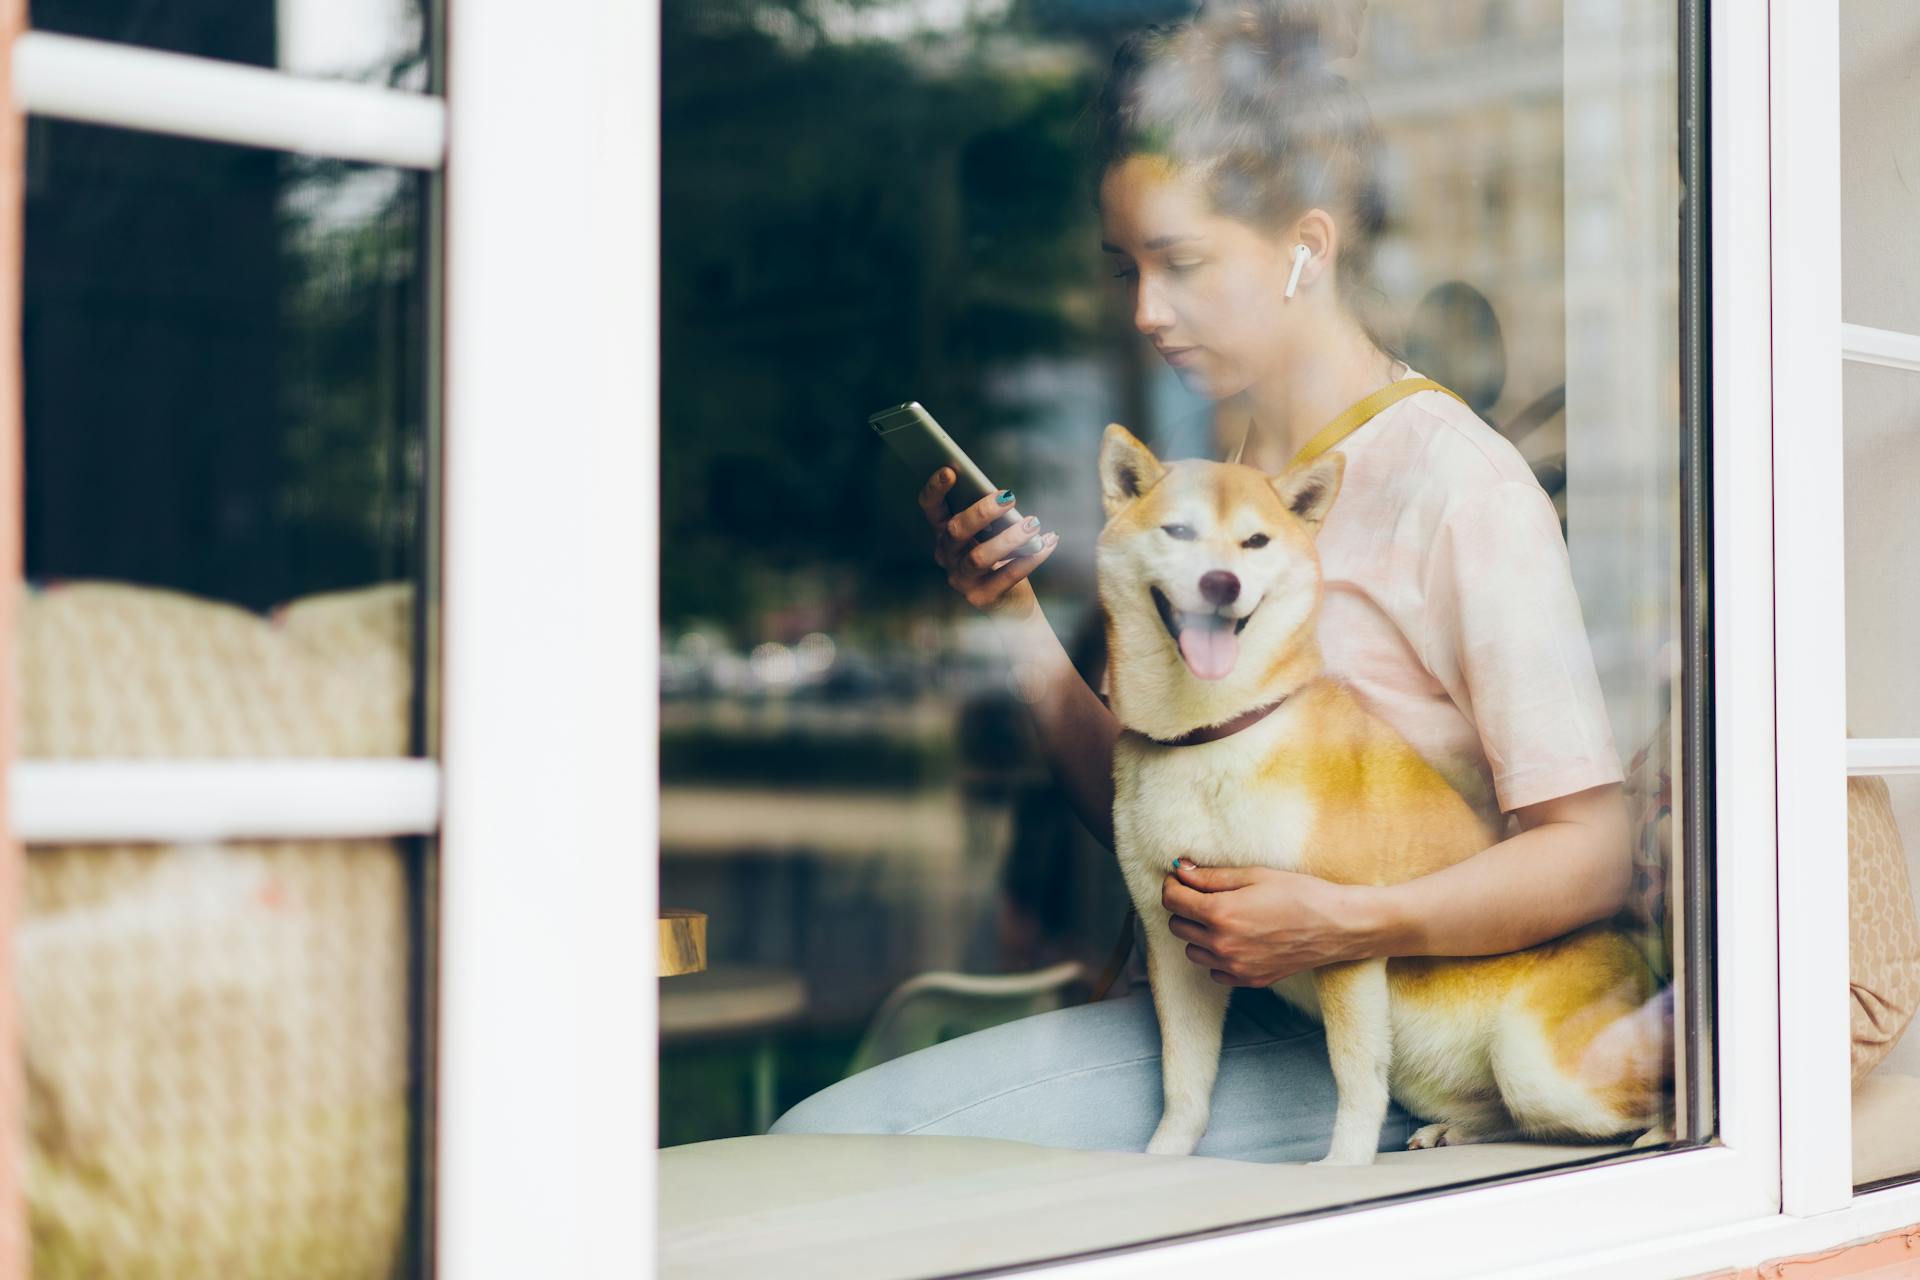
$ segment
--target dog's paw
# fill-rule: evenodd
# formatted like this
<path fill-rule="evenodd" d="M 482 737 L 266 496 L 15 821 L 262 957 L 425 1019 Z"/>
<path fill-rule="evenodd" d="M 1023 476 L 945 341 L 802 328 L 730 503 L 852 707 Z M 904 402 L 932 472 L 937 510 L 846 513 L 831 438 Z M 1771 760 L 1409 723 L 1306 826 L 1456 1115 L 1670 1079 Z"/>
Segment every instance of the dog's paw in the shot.
<path fill-rule="evenodd" d="M 1674 1141 L 1673 1134 L 1663 1123 L 1646 1131 L 1631 1144 L 1632 1148 L 1637 1149 L 1670 1144 Z"/>
<path fill-rule="evenodd" d="M 1191 1124 L 1173 1124 L 1164 1120 L 1156 1129 L 1146 1148 L 1146 1153 L 1154 1155 L 1191 1155 L 1197 1147 L 1205 1131 L 1205 1121 L 1196 1126 Z"/>
<path fill-rule="evenodd" d="M 1416 1130 L 1408 1140 L 1407 1150 L 1415 1150 L 1464 1145 L 1479 1142 L 1479 1138 L 1456 1125 L 1433 1123 Z"/>
<path fill-rule="evenodd" d="M 1349 1167 L 1369 1166 L 1374 1163 L 1374 1151 L 1370 1151 L 1345 1154 L 1330 1151 L 1328 1155 L 1318 1160 L 1307 1162 L 1312 1166 Z"/>

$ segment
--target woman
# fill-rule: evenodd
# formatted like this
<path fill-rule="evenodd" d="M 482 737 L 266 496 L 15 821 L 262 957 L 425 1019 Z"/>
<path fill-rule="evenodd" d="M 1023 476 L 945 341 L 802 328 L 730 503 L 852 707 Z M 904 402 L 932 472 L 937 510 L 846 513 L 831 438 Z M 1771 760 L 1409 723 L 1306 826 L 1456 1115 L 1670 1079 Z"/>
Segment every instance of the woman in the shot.
<path fill-rule="evenodd" d="M 1513 447 L 1460 402 L 1430 390 L 1398 400 L 1346 437 L 1343 489 L 1317 540 L 1326 590 L 1318 630 L 1327 670 L 1402 734 L 1509 837 L 1447 870 L 1398 886 L 1343 886 L 1266 868 L 1208 868 L 1201 848 L 1165 879 L 1163 898 L 1190 960 L 1234 987 L 1210 1127 L 1197 1153 L 1260 1160 L 1309 1160 L 1327 1152 L 1335 1098 L 1321 1030 L 1260 988 L 1308 967 L 1371 956 L 1486 955 L 1534 945 L 1616 912 L 1631 881 L 1621 775 L 1553 506 Z M 1274 473 L 1347 406 L 1414 372 L 1388 350 L 1360 310 L 1382 213 L 1373 182 L 1373 131 L 1357 94 L 1325 64 L 1320 22 L 1291 5 L 1214 5 L 1191 22 L 1138 34 L 1121 49 L 1101 98 L 1099 207 L 1104 246 L 1131 292 L 1135 324 L 1188 385 L 1247 423 L 1224 457 Z M 992 1135 L 1086 1149 L 1142 1150 L 1160 1115 L 1159 1037 L 1147 991 L 1024 1019 L 905 1056 L 826 1089 L 785 1114 L 772 1130 Z M 1026 578 L 1053 553 L 1009 559 L 1030 532 L 1016 527 L 973 549 L 967 543 L 1002 507 L 993 494 L 948 519 L 944 468 L 919 495 L 951 585 L 994 620 L 1007 643 L 1050 764 L 1086 824 L 1111 846 L 1111 755 L 1119 728 L 1103 699 L 1076 676 Z M 1394 1106 L 1380 1136 L 1381 1149 L 1403 1146 L 1420 1121 Z"/>

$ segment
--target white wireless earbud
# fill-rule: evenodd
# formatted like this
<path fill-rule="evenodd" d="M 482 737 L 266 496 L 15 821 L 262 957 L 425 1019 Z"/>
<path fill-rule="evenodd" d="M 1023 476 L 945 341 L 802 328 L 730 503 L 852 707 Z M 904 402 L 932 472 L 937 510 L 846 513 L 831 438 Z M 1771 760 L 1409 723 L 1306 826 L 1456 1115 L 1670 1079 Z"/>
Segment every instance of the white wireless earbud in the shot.
<path fill-rule="evenodd" d="M 1294 261 L 1290 277 L 1285 287 L 1284 296 L 1289 299 L 1293 297 L 1303 268 L 1311 256 L 1309 248 L 1302 243 L 1295 246 Z"/>

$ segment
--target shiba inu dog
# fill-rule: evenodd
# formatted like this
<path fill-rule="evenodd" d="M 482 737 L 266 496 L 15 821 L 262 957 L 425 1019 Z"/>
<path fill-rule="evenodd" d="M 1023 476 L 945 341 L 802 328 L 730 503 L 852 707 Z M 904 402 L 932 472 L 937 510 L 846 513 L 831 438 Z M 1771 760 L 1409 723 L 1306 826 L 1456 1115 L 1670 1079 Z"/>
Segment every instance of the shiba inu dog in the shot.
<path fill-rule="evenodd" d="M 1162 1038 L 1164 1113 L 1147 1151 L 1189 1155 L 1207 1128 L 1229 990 L 1188 959 L 1160 898 L 1173 857 L 1198 853 L 1203 865 L 1278 867 L 1348 884 L 1398 884 L 1466 859 L 1499 840 L 1498 834 L 1401 736 L 1323 671 L 1315 631 L 1322 587 L 1314 538 L 1338 495 L 1346 460 L 1337 451 L 1275 477 L 1248 466 L 1196 459 L 1162 463 L 1122 425 L 1107 427 L 1098 459 L 1106 521 L 1096 546 L 1097 592 L 1106 617 L 1112 709 L 1123 727 L 1114 754 L 1114 846 L 1147 939 L 1149 979 Z M 1417 1148 L 1514 1136 L 1601 1139 L 1651 1130 L 1642 1141 L 1660 1141 L 1666 1058 L 1638 1050 L 1656 981 L 1638 949 L 1619 931 L 1594 925 L 1529 950 L 1491 957 L 1374 959 L 1326 966 L 1275 984 L 1276 993 L 1323 1023 L 1339 1100 L 1327 1164 L 1371 1164 L 1390 1096 L 1429 1123 L 1408 1144 Z"/>

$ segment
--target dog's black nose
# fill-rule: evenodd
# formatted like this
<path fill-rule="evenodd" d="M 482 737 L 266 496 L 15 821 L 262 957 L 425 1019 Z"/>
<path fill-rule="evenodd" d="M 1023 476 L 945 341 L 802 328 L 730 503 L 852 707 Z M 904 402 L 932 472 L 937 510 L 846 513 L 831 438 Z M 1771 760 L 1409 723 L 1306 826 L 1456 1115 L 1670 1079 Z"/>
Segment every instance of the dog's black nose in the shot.
<path fill-rule="evenodd" d="M 1198 583 L 1202 595 L 1208 602 L 1217 606 L 1229 604 L 1238 597 L 1240 585 L 1236 575 L 1226 570 L 1215 570 L 1204 574 Z"/>

